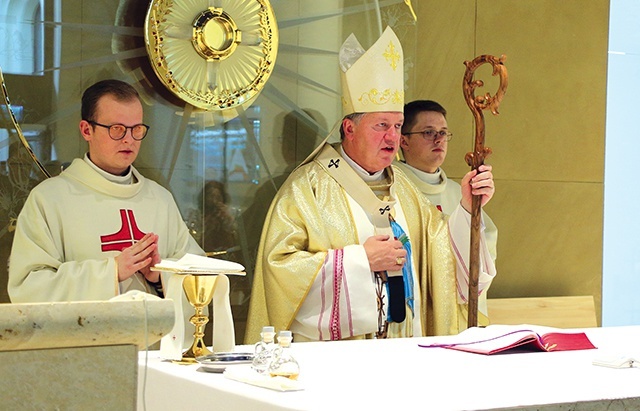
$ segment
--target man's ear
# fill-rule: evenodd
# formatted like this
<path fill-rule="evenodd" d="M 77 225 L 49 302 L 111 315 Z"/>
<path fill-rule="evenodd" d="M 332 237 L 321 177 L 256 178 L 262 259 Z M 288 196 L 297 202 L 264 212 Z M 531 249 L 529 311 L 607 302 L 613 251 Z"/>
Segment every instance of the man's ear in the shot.
<path fill-rule="evenodd" d="M 348 118 L 344 118 L 342 123 L 343 133 L 344 131 L 345 138 L 350 139 L 352 135 L 353 137 L 354 131 L 354 125 L 355 125 L 354 121 Z"/>
<path fill-rule="evenodd" d="M 408 137 L 404 136 L 406 135 L 401 135 L 400 142 L 400 147 L 404 149 L 408 148 L 409 146 L 408 141 Z"/>
<path fill-rule="evenodd" d="M 93 132 L 93 128 L 91 124 L 87 121 L 85 120 L 81 120 L 79 124 L 79 129 L 82 136 L 87 142 L 91 139 Z"/>

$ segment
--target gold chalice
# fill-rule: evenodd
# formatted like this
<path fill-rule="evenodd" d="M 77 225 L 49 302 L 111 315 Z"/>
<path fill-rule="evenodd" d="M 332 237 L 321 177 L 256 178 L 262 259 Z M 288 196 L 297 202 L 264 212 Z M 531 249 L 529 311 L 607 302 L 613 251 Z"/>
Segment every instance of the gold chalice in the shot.
<path fill-rule="evenodd" d="M 212 354 L 213 353 L 207 348 L 203 339 L 205 326 L 209 320 L 208 316 L 203 314 L 203 310 L 212 300 L 213 295 L 218 277 L 217 275 L 204 275 L 186 274 L 183 283 L 183 288 L 189 302 L 195 309 L 195 314 L 190 317 L 190 322 L 195 326 L 194 339 L 192 346 L 187 351 L 183 353 L 181 362 L 190 363 L 196 363 L 196 358 Z"/>

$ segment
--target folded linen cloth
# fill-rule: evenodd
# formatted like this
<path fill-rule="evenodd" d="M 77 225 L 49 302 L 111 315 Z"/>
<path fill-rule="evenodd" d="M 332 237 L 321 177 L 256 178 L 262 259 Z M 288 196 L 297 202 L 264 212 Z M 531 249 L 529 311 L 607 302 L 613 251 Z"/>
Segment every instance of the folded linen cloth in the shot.
<path fill-rule="evenodd" d="M 304 388 L 300 381 L 278 376 L 272 377 L 268 375 L 262 375 L 253 370 L 250 365 L 245 366 L 235 365 L 237 366 L 227 367 L 223 374 L 227 378 L 237 381 L 278 391 L 292 391 L 303 390 Z"/>

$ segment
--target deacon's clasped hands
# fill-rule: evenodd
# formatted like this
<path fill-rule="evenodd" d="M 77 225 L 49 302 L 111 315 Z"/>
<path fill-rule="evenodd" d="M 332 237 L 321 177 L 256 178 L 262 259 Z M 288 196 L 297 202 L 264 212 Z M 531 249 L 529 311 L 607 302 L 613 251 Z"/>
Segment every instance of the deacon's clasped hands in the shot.
<path fill-rule="evenodd" d="M 125 280 L 138 271 L 142 273 L 148 281 L 155 283 L 159 281 L 160 273 L 149 269 L 162 261 L 158 251 L 158 235 L 151 233 L 147 233 L 143 238 L 131 246 L 124 249 L 115 259 L 118 270 L 118 279 L 120 282 Z"/>

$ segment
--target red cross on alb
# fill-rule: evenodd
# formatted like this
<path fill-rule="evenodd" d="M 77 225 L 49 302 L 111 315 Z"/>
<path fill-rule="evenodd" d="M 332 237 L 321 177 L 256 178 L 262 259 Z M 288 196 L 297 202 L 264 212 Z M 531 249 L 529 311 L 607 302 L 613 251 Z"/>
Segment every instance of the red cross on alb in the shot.
<path fill-rule="evenodd" d="M 112 234 L 101 236 L 102 251 L 120 251 L 132 245 L 144 237 L 145 233 L 141 231 L 138 227 L 132 210 L 120 209 L 121 227 L 119 231 Z"/>

